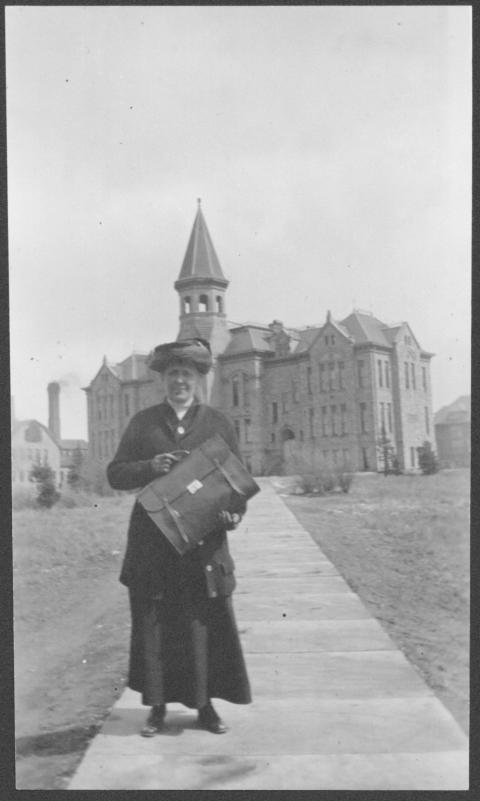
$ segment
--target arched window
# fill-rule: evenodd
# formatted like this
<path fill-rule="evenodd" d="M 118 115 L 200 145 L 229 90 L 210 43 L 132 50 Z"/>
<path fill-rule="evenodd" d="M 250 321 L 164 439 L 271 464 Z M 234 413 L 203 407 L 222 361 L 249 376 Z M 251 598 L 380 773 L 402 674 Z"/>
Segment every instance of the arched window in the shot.
<path fill-rule="evenodd" d="M 188 315 L 191 311 L 191 300 L 188 296 L 184 298 L 183 302 L 184 308 L 184 313 Z"/>
<path fill-rule="evenodd" d="M 221 296 L 216 296 L 216 306 L 218 314 L 223 312 L 223 300 Z"/>
<path fill-rule="evenodd" d="M 199 298 L 199 311 L 202 312 L 207 312 L 208 310 L 208 296 L 206 295 L 201 295 Z"/>
<path fill-rule="evenodd" d="M 282 438 L 284 442 L 288 440 L 295 439 L 295 435 L 292 429 L 287 426 L 285 426 L 281 432 Z"/>

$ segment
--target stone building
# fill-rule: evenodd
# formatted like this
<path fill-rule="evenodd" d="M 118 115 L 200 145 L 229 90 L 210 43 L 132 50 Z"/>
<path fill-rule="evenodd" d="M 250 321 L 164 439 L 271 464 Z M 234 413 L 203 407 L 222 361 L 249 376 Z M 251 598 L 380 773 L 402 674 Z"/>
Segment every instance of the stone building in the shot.
<path fill-rule="evenodd" d="M 61 470 L 60 466 L 61 460 L 59 445 L 46 426 L 34 419 L 20 420 L 12 422 L 11 442 L 12 454 L 12 487 L 14 491 L 19 488 L 28 490 L 33 493 L 34 487 L 29 478 L 31 471 L 35 464 L 46 465 L 50 466 L 54 472 L 57 486 L 61 484 Z"/>
<path fill-rule="evenodd" d="M 59 489 L 66 483 L 69 471 L 73 467 L 77 467 L 87 458 L 88 444 L 85 440 L 77 439 L 62 439 L 60 427 L 60 383 L 52 382 L 47 386 L 48 398 L 48 427 L 35 419 L 21 420 L 15 419 L 13 398 L 11 403 L 12 485 L 14 489 L 19 487 L 28 489 L 33 492 L 34 487 L 29 479 L 30 473 L 35 464 L 47 465 L 53 470 L 56 485 Z"/>
<path fill-rule="evenodd" d="M 437 454 L 442 467 L 470 467 L 471 447 L 471 396 L 461 396 L 449 405 L 441 408 L 435 415 L 435 434 L 437 446 Z"/>
<path fill-rule="evenodd" d="M 355 310 L 343 320 L 335 320 L 328 311 L 324 324 L 294 330 L 275 320 L 268 325 L 231 325 L 226 316 L 226 291 L 229 283 L 224 275 L 199 205 L 179 277 L 174 286 L 179 296 L 180 316 L 178 339 L 199 335 L 210 340 L 215 367 L 203 383 L 202 398 L 226 412 L 234 421 L 245 463 L 254 474 L 341 467 L 357 470 L 382 470 L 383 464 L 379 438 L 392 444 L 402 470 L 418 468 L 416 448 L 428 439 L 434 445 L 430 372 L 431 354 L 422 348 L 407 322 L 388 326 L 370 313 Z M 147 368 L 148 354 L 133 353 L 119 364 L 111 364 L 105 359 L 87 391 L 90 456 L 102 469 L 111 458 L 129 418 L 140 409 L 159 401 L 164 395 L 160 376 Z"/>

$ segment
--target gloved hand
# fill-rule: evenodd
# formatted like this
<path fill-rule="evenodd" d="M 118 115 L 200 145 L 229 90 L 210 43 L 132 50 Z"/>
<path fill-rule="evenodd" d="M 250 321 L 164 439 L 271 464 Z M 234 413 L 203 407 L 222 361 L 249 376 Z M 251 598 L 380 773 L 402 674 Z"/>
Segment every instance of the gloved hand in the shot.
<path fill-rule="evenodd" d="M 241 515 L 235 512 L 231 513 L 225 510 L 223 510 L 218 513 L 218 518 L 220 523 L 225 530 L 234 530 L 238 526 L 241 521 Z"/>
<path fill-rule="evenodd" d="M 169 472 L 173 464 L 177 463 L 181 459 L 173 453 L 168 453 L 158 454 L 153 457 L 151 461 L 151 465 L 153 470 L 156 474 L 165 474 Z"/>

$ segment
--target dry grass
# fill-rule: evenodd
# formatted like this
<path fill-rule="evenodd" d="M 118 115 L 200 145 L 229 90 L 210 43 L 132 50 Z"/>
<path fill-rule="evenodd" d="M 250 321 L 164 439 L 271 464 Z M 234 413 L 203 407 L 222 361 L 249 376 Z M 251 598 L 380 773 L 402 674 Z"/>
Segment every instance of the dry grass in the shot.
<path fill-rule="evenodd" d="M 13 524 L 13 553 L 15 622 L 29 621 L 38 625 L 49 622 L 57 615 L 63 619 L 69 607 L 78 602 L 77 591 L 81 589 L 81 582 L 112 568 L 117 571 L 119 564 L 119 556 L 124 549 L 129 509 L 133 502 L 128 497 L 106 498 L 91 496 L 90 505 L 71 509 L 55 506 L 51 509 L 25 509 L 14 513 Z"/>
<path fill-rule="evenodd" d="M 127 662 L 129 619 L 127 595 L 118 580 L 132 498 L 121 496 L 113 498 L 91 497 L 86 506 L 67 509 L 56 505 L 51 510 L 29 509 L 14 512 L 13 521 L 16 737 L 17 755 L 17 787 L 23 789 L 63 789 L 81 757 L 88 741 L 122 689 Z"/>
<path fill-rule="evenodd" d="M 349 493 L 318 497 L 289 496 L 284 498 L 289 507 L 400 647 L 418 668 L 464 728 L 468 728 L 469 568 L 469 472 L 464 470 L 442 472 L 432 476 L 404 476 L 358 475 Z"/>

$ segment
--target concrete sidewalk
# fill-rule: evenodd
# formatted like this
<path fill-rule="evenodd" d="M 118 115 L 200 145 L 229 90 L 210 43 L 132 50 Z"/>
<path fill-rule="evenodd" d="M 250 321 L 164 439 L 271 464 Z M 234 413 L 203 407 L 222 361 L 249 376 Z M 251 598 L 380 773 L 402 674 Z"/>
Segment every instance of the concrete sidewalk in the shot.
<path fill-rule="evenodd" d="M 147 713 L 138 694 L 127 689 L 115 705 L 101 732 L 94 738 L 68 789 L 308 790 L 462 790 L 468 788 L 468 737 L 348 586 L 279 497 L 267 479 L 261 479 L 262 492 L 252 500 L 241 529 L 230 535 L 231 549 L 237 565 L 238 589 L 233 597 L 254 699 L 250 706 L 235 706 L 219 700 L 214 704 L 231 729 L 226 735 L 216 736 L 196 728 L 196 713 L 180 705 L 169 705 L 165 732 L 149 740 L 138 735 Z"/>

